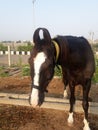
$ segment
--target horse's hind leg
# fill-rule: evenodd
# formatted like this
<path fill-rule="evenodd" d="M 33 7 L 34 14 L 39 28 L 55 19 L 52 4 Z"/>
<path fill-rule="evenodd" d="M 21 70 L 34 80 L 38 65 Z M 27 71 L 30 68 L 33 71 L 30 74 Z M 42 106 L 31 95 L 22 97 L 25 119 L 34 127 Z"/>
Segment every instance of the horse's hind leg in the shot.
<path fill-rule="evenodd" d="M 88 100 L 88 96 L 91 85 L 91 79 L 86 79 L 86 80 L 83 86 L 83 103 L 82 103 L 85 115 L 84 120 L 84 129 L 82 130 L 90 130 L 89 124 L 88 121 L 88 111 L 89 105 Z"/>
<path fill-rule="evenodd" d="M 73 124 L 73 120 L 74 122 L 73 118 L 73 114 L 75 102 L 75 94 L 74 96 L 75 86 L 74 85 L 69 83 L 70 93 L 70 108 L 69 113 L 68 122 L 69 124 Z"/>

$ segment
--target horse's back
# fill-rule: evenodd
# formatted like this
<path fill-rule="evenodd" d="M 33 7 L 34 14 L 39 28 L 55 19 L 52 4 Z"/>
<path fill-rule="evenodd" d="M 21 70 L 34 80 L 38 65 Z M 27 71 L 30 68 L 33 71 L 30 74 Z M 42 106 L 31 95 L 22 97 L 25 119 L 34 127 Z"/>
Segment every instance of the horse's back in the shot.
<path fill-rule="evenodd" d="M 68 46 L 69 50 L 68 59 L 68 65 L 70 70 L 79 70 L 79 69 L 84 72 L 84 75 L 88 77 L 92 76 L 95 70 L 95 65 L 93 52 L 89 43 L 84 37 L 79 37 L 69 36 L 65 36 L 62 38 L 66 39 Z"/>

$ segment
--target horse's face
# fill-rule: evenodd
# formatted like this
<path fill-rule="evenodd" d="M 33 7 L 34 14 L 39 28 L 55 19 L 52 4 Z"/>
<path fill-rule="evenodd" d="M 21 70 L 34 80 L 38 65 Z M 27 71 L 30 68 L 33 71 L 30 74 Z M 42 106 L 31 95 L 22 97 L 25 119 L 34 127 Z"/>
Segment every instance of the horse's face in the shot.
<path fill-rule="evenodd" d="M 36 43 L 35 46 L 33 49 L 31 56 L 29 60 L 31 70 L 32 86 L 30 98 L 30 104 L 34 107 L 39 106 L 43 103 L 44 99 L 44 94 L 46 90 L 47 92 L 46 88 L 48 84 L 52 78 L 54 73 L 54 60 L 53 60 L 54 58 L 53 53 L 51 49 L 52 49 L 50 45 L 48 46 L 47 40 L 40 40 L 37 45 Z"/>

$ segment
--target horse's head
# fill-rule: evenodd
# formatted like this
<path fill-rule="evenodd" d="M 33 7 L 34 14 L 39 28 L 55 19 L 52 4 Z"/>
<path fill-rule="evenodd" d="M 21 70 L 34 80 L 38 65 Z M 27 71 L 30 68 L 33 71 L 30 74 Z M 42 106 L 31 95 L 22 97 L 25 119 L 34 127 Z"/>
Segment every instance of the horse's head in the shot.
<path fill-rule="evenodd" d="M 31 55 L 29 59 L 29 62 L 31 71 L 32 85 L 30 99 L 30 104 L 34 107 L 38 106 L 39 104 L 39 106 L 43 103 L 44 99 L 44 95 L 45 91 L 47 91 L 46 87 L 47 87 L 48 84 L 52 78 L 54 73 L 54 68 L 55 64 L 54 57 L 54 52 L 53 45 L 51 41 L 51 37 L 47 29 L 43 28 L 38 28 L 35 32 L 33 38 L 34 43 L 34 47 L 32 51 Z M 41 30 L 43 34 L 43 38 L 41 40 L 40 36 L 40 32 Z"/>

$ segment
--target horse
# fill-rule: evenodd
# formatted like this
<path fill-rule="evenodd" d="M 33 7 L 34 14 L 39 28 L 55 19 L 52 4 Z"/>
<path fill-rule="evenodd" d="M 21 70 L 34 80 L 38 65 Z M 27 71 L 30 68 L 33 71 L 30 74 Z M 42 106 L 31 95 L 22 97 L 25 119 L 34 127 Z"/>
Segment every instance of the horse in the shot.
<path fill-rule="evenodd" d="M 88 120 L 88 110 L 89 106 L 88 97 L 91 86 L 91 80 L 93 75 L 95 71 L 95 65 L 93 52 L 89 43 L 84 37 L 68 36 L 63 36 L 59 35 L 55 38 L 51 38 L 49 31 L 45 28 L 37 28 L 34 33 L 33 38 L 34 46 L 31 52 L 31 54 L 29 60 L 30 68 L 30 72 L 32 83 L 30 98 L 30 104 L 34 107 L 39 106 L 44 102 L 45 92 L 47 92 L 47 87 L 49 83 L 53 77 L 54 73 L 54 69 L 56 65 L 60 65 L 62 69 L 62 77 L 65 88 L 64 89 L 64 93 L 68 94 L 67 93 L 66 90 L 66 86 L 69 85 L 70 93 L 70 98 L 69 100 L 70 104 L 69 115 L 67 120 L 69 124 L 73 124 L 74 120 L 73 115 L 74 111 L 75 99 L 74 91 L 75 93 L 75 86 L 80 84 L 82 86 L 83 90 L 83 100 L 82 104 L 84 112 L 84 121 L 83 119 L 84 125 L 83 130 L 90 130 L 90 128 Z M 43 36 L 41 39 L 40 32 L 42 32 Z"/>

